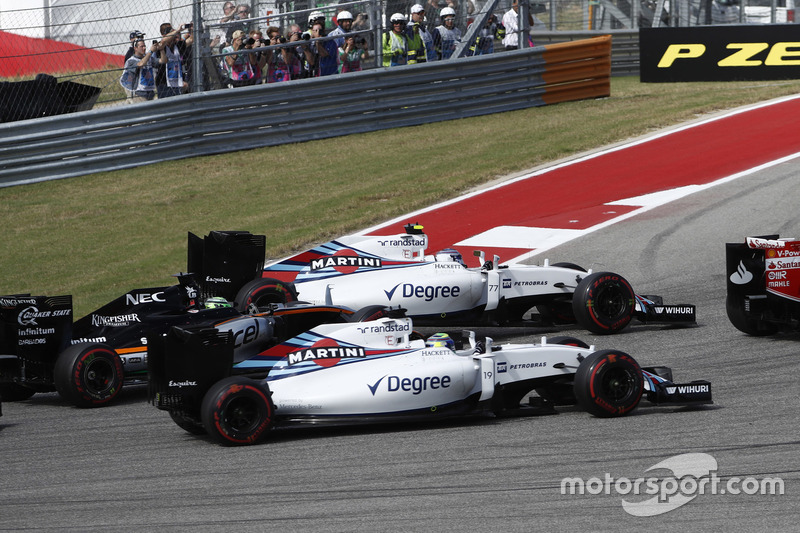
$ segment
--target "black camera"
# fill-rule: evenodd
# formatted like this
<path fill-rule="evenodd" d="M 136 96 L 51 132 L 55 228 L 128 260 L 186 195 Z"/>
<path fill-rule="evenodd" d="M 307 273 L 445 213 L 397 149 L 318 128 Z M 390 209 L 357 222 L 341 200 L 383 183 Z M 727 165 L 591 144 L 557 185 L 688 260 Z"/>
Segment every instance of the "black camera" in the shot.
<path fill-rule="evenodd" d="M 248 46 L 253 46 L 255 43 L 256 42 L 254 38 L 249 38 L 245 41 L 243 41 L 243 45 Z"/>
<path fill-rule="evenodd" d="M 278 43 L 283 44 L 287 42 L 287 40 L 285 36 L 279 36 L 278 39 Z"/>
<path fill-rule="evenodd" d="M 361 37 L 359 36 L 354 38 L 354 41 L 356 45 L 365 45 L 367 41 L 366 40 L 364 37 Z"/>
<path fill-rule="evenodd" d="M 301 34 L 301 39 L 306 40 L 310 40 L 312 37 L 311 33 L 306 31 Z"/>
<path fill-rule="evenodd" d="M 357 16 L 360 17 L 365 21 L 369 18 L 367 13 L 361 13 Z"/>
<path fill-rule="evenodd" d="M 193 27 L 193 23 L 188 23 L 184 25 L 184 28 L 187 30 L 191 30 Z"/>
<path fill-rule="evenodd" d="M 158 44 L 158 40 L 153 40 L 152 43 L 154 45 Z"/>

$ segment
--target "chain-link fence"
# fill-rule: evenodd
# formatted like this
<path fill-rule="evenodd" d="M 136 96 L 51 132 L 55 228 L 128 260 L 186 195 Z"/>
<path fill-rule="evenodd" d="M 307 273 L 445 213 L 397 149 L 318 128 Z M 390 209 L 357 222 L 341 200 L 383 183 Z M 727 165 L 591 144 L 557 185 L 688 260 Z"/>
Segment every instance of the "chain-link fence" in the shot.
<path fill-rule="evenodd" d="M 146 100 L 155 94 L 159 98 L 179 93 L 229 88 L 278 78 L 271 61 L 288 50 L 305 62 L 301 47 L 312 50 L 320 41 L 322 49 L 334 38 L 307 34 L 310 14 L 321 10 L 327 32 L 335 28 L 339 11 L 347 10 L 354 18 L 349 34 L 362 44 L 367 53 L 361 57 L 361 69 L 381 66 L 382 36 L 386 36 L 388 19 L 395 13 L 410 14 L 412 4 L 421 3 L 425 13 L 424 25 L 430 30 L 442 24 L 440 13 L 447 7 L 455 12 L 455 26 L 463 36 L 476 18 L 482 26 L 495 14 L 496 22 L 488 36 L 496 53 L 503 50 L 499 28 L 504 14 L 510 10 L 512 0 L 366 0 L 331 2 L 324 0 L 139 0 L 20 0 L 0 5 L 0 122 Z M 529 0 L 529 9 L 534 18 L 533 41 L 537 31 L 609 30 L 645 26 L 684 26 L 720 23 L 794 22 L 794 0 L 743 0 L 743 7 L 735 0 Z M 278 79 L 287 80 L 303 76 L 303 72 L 289 72 Z M 244 31 L 239 47 L 234 43 L 236 30 Z M 340 51 L 334 46 L 328 50 L 339 59 Z M 132 54 L 136 60 L 125 69 L 126 62 Z M 242 46 L 253 53 L 244 55 Z M 287 71 L 297 67 L 286 64 Z"/>

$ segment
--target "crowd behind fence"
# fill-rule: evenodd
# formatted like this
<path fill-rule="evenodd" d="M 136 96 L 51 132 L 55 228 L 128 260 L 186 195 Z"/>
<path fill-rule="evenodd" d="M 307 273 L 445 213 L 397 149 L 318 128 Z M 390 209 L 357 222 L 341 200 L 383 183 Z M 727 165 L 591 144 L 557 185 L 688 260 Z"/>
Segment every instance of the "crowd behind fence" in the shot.
<path fill-rule="evenodd" d="M 456 30 L 465 37 L 473 21 L 497 17 L 489 35 L 494 53 L 503 52 L 501 18 L 510 9 L 512 0 L 360 0 L 327 4 L 326 0 L 234 0 L 143 0 L 134 3 L 127 0 L 41 0 L 42 7 L 19 9 L 0 7 L 0 83 L 34 79 L 38 75 L 50 75 L 60 82 L 68 81 L 100 88 L 94 107 L 118 105 L 131 100 L 131 91 L 122 84 L 125 57 L 138 39 L 149 49 L 165 38 L 161 30 L 168 25 L 183 41 L 181 82 L 184 92 L 234 88 L 247 83 L 232 78 L 229 58 L 241 58 L 243 49 L 231 49 L 234 31 L 242 30 L 247 56 L 280 56 L 284 49 L 312 48 L 335 39 L 327 34 L 337 26 L 337 14 L 346 9 L 355 19 L 347 35 L 363 42 L 367 52 L 360 68 L 368 69 L 382 66 L 383 40 L 391 31 L 391 17 L 395 12 L 410 17 L 412 6 L 419 1 L 424 8 L 425 26 L 430 30 L 442 24 L 440 15 L 445 7 L 453 10 Z M 688 26 L 708 24 L 794 21 L 793 0 L 740 0 L 706 0 L 528 0 L 527 7 L 533 16 L 532 43 L 537 44 L 537 34 L 557 32 L 631 30 L 645 26 Z M 320 37 L 308 36 L 310 13 L 322 12 L 327 30 Z M 262 64 L 256 82 L 265 81 L 268 65 Z M 276 42 L 268 39 L 271 30 L 276 27 L 280 37 Z M 173 61 L 168 57 L 161 70 L 168 70 Z M 247 10 L 247 16 L 237 19 L 239 10 Z M 161 51 L 154 51 L 157 61 L 161 65 Z"/>

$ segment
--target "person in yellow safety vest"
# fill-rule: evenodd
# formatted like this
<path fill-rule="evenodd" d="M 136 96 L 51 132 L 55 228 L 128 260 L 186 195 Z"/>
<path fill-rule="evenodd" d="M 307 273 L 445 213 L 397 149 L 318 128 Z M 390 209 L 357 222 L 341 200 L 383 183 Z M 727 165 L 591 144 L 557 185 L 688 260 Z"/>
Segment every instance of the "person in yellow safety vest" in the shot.
<path fill-rule="evenodd" d="M 405 31 L 407 20 L 404 14 L 396 13 L 391 16 L 390 21 L 392 26 L 392 30 L 384 34 L 383 53 L 383 64 L 385 67 L 406 65 L 408 61 L 408 39 Z"/>
<path fill-rule="evenodd" d="M 425 43 L 420 32 L 420 26 L 418 22 L 411 22 L 406 30 L 408 46 L 408 64 L 422 63 L 427 61 Z"/>

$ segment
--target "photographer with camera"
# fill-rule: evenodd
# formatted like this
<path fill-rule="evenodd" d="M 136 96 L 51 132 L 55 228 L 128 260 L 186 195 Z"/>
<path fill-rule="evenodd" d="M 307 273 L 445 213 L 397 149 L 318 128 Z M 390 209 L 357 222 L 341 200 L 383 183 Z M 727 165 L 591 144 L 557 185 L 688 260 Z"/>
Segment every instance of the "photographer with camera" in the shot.
<path fill-rule="evenodd" d="M 187 55 L 193 41 L 192 33 L 190 33 L 185 41 L 181 37 L 181 32 L 187 29 L 191 32 L 192 24 L 188 23 L 175 30 L 170 23 L 162 23 L 159 29 L 162 39 L 157 45 L 159 52 L 159 66 L 156 73 L 156 83 L 159 99 L 175 96 L 182 94 L 188 86 L 184 78 L 183 70 Z"/>
<path fill-rule="evenodd" d="M 304 46 L 303 77 L 312 77 L 332 75 L 338 73 L 338 49 L 334 39 L 322 40 L 321 38 L 326 36 L 325 29 L 325 18 L 323 13 L 319 11 L 313 11 L 309 16 L 309 30 L 301 35 L 301 40 L 320 39 L 305 47 Z"/>
<path fill-rule="evenodd" d="M 129 39 L 131 44 L 124 57 L 124 62 L 126 62 L 130 57 L 134 55 L 135 49 L 135 42 L 139 40 L 144 40 L 145 33 L 137 30 L 133 30 L 129 35 Z"/>
<path fill-rule="evenodd" d="M 232 34 L 232 40 L 231 45 L 223 49 L 222 53 L 231 54 L 224 57 L 225 65 L 225 73 L 227 78 L 224 82 L 230 87 L 238 87 L 252 85 L 256 83 L 254 66 L 256 62 L 255 54 L 249 50 L 256 41 L 251 42 L 247 40 L 244 31 L 238 30 Z"/>
<path fill-rule="evenodd" d="M 369 59 L 366 39 L 359 36 L 349 36 L 345 38 L 345 46 L 339 49 L 339 56 L 342 66 L 341 73 L 360 71 L 362 70 L 361 61 Z"/>
<path fill-rule="evenodd" d="M 276 50 L 269 50 L 265 52 L 267 68 L 266 83 L 272 83 L 292 80 L 293 72 L 299 75 L 300 65 L 299 59 L 293 52 L 292 48 L 287 46 Z M 273 46 L 288 43 L 287 38 L 281 35 L 279 28 L 272 26 L 267 29 L 267 34 L 269 38 L 268 46 Z"/>
<path fill-rule="evenodd" d="M 158 60 L 154 57 L 159 47 L 154 41 L 149 50 L 143 39 L 134 40 L 133 46 L 134 52 L 126 61 L 122 75 L 119 81 L 126 93 L 126 103 L 134 103 L 152 100 L 155 95 L 155 70 L 158 66 Z"/>

